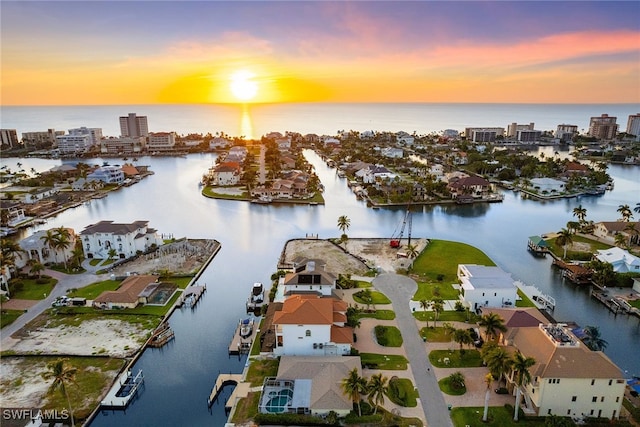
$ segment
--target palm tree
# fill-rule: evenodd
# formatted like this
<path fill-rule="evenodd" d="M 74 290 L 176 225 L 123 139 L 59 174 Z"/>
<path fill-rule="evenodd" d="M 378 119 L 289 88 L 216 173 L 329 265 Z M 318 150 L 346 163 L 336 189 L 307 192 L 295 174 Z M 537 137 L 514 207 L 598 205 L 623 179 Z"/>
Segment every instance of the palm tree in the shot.
<path fill-rule="evenodd" d="M 59 249 L 62 251 L 65 270 L 67 269 L 67 260 L 66 251 L 71 245 L 71 234 L 69 230 L 62 226 L 55 229 L 55 241 L 54 245 L 57 251 Z"/>
<path fill-rule="evenodd" d="M 617 233 L 614 238 L 615 247 L 616 246 L 620 247 L 627 246 L 628 240 L 623 234 L 619 233 Z"/>
<path fill-rule="evenodd" d="M 423 311 L 427 311 L 431 305 L 431 301 L 429 300 L 424 299 L 419 301 L 421 307 Z M 428 318 L 428 317 L 425 312 L 425 318 L 427 322 L 427 328 L 429 327 Z"/>
<path fill-rule="evenodd" d="M 510 371 L 511 367 L 512 359 L 510 355 L 504 347 L 497 346 L 496 344 L 488 344 L 483 347 L 483 359 L 492 375 L 498 382 L 499 385 L 506 373 Z"/>
<path fill-rule="evenodd" d="M 350 225 L 350 219 L 345 215 L 341 215 L 338 219 L 337 223 L 338 229 L 342 232 L 343 236 L 346 235 L 346 231 L 349 229 Z"/>
<path fill-rule="evenodd" d="M 457 371 L 453 373 L 448 377 L 450 383 L 453 388 L 457 389 L 461 389 L 465 387 L 465 379 L 464 375 L 459 371 Z"/>
<path fill-rule="evenodd" d="M 372 375 L 367 385 L 368 395 L 369 401 L 374 404 L 374 414 L 376 414 L 378 406 L 384 406 L 384 396 L 388 389 L 388 379 L 380 373 Z"/>
<path fill-rule="evenodd" d="M 514 417 L 514 421 L 518 421 L 518 417 L 521 395 L 521 389 L 531 381 L 531 374 L 529 370 L 536 362 L 533 358 L 524 356 L 521 352 L 518 352 L 514 355 L 511 369 L 516 387 L 516 395 Z"/>
<path fill-rule="evenodd" d="M 29 272 L 32 274 L 37 274 L 39 279 L 41 277 L 41 273 L 45 270 L 45 268 L 37 259 L 33 258 L 27 261 L 27 265 L 30 266 Z"/>
<path fill-rule="evenodd" d="M 116 257 L 117 253 L 116 249 L 112 248 L 108 250 L 108 258 L 110 259 L 114 259 Z"/>
<path fill-rule="evenodd" d="M 417 257 L 419 253 L 416 246 L 412 244 L 408 244 L 406 248 L 406 252 L 408 257 L 411 259 L 413 259 Z"/>
<path fill-rule="evenodd" d="M 558 233 L 558 235 L 556 239 L 556 244 L 557 244 L 563 247 L 564 251 L 563 259 L 564 257 L 566 260 L 567 247 L 573 243 L 572 234 L 569 230 L 568 230 L 564 228 Z"/>
<path fill-rule="evenodd" d="M 485 328 L 485 333 L 488 340 L 496 341 L 498 337 L 498 332 L 506 332 L 507 328 L 504 324 L 504 320 L 501 316 L 496 313 L 491 312 L 486 314 L 481 317 L 478 323 L 481 326 Z"/>
<path fill-rule="evenodd" d="M 360 376 L 358 372 L 357 368 L 353 368 L 349 373 L 347 377 L 342 380 L 341 385 L 343 392 L 351 398 L 352 402 L 358 406 L 358 413 L 361 417 L 361 412 L 360 403 L 362 394 L 366 393 L 367 389 L 367 384 L 366 379 Z"/>
<path fill-rule="evenodd" d="M 595 326 L 585 326 L 584 331 L 585 335 L 582 340 L 587 347 L 594 351 L 602 351 L 608 346 L 608 342 L 602 338 L 600 332 L 599 327 Z"/>
<path fill-rule="evenodd" d="M 630 246 L 633 244 L 636 239 L 637 236 L 640 235 L 640 231 L 636 228 L 637 224 L 638 223 L 631 223 L 631 222 L 627 224 L 626 225 L 623 231 L 624 231 L 629 235 L 629 239 L 628 244 Z"/>
<path fill-rule="evenodd" d="M 633 217 L 633 215 L 629 205 L 625 204 L 626 205 L 619 205 L 617 212 L 620 213 L 622 221 L 627 222 Z"/>
<path fill-rule="evenodd" d="M 52 379 L 53 381 L 49 389 L 50 392 L 60 389 L 64 396 L 66 397 L 70 413 L 71 425 L 75 427 L 73 413 L 67 388 L 67 384 L 71 383 L 75 383 L 75 376 L 77 369 L 68 365 L 68 359 L 59 359 L 48 364 L 49 371 L 42 374 L 44 379 L 47 380 Z"/>
<path fill-rule="evenodd" d="M 84 252 L 82 247 L 81 244 L 77 244 L 74 248 L 71 253 L 71 258 L 75 266 L 80 267 L 84 258 Z"/>
<path fill-rule="evenodd" d="M 53 250 L 54 254 L 54 259 L 57 264 L 57 257 L 56 242 L 57 236 L 54 230 L 50 229 L 46 231 L 45 235 L 41 236 L 40 238 L 44 243 L 46 245 L 51 249 Z"/>
<path fill-rule="evenodd" d="M 467 329 L 455 329 L 453 335 L 453 340 L 460 345 L 460 350 L 461 358 L 464 354 L 463 345 L 468 345 L 473 343 L 473 339 L 469 330 Z"/>
<path fill-rule="evenodd" d="M 435 298 L 432 302 L 431 307 L 435 314 L 434 319 L 434 327 L 436 326 L 439 315 L 444 309 L 444 303 L 442 299 L 440 298 Z"/>
<path fill-rule="evenodd" d="M 364 290 L 360 292 L 360 298 L 366 302 L 366 310 L 369 311 L 371 307 L 372 301 L 373 301 L 371 289 L 369 288 L 365 288 Z"/>
<path fill-rule="evenodd" d="M 485 400 L 484 411 L 482 421 L 485 422 L 487 421 L 488 413 L 488 409 L 491 392 L 491 385 L 494 379 L 490 372 L 485 377 L 486 390 L 485 395 Z"/>
<path fill-rule="evenodd" d="M 573 216 L 576 216 L 581 224 L 584 223 L 586 217 L 587 211 L 587 209 L 582 207 L 582 205 L 580 205 L 573 209 Z"/>
<path fill-rule="evenodd" d="M 640 213 L 640 203 L 637 203 L 635 207 L 633 209 L 636 213 Z"/>

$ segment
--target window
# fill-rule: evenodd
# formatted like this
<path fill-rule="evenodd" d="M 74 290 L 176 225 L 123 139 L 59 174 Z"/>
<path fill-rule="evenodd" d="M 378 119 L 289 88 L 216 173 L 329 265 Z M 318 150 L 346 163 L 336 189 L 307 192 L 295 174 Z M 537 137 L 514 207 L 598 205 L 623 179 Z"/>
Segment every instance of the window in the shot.
<path fill-rule="evenodd" d="M 613 381 L 611 378 L 608 383 L 609 386 L 611 386 Z"/>
<path fill-rule="evenodd" d="M 593 396 L 592 398 L 592 402 L 597 402 L 597 396 Z"/>
<path fill-rule="evenodd" d="M 620 397 L 618 395 L 616 398 L 616 403 L 620 403 L 619 402 Z"/>
<path fill-rule="evenodd" d="M 593 416 L 594 412 L 594 411 L 592 408 L 590 411 L 590 415 Z"/>
<path fill-rule="evenodd" d="M 569 409 L 568 408 L 567 413 L 568 416 L 571 415 L 571 409 Z"/>
<path fill-rule="evenodd" d="M 310 337 L 311 335 L 311 330 L 309 330 L 307 329 L 305 333 L 306 338 L 307 337 Z"/>
<path fill-rule="evenodd" d="M 595 379 L 592 379 L 591 382 L 592 387 L 595 383 Z"/>
<path fill-rule="evenodd" d="M 549 408 L 547 414 L 550 415 L 551 415 L 551 408 Z"/>
<path fill-rule="evenodd" d="M 577 401 L 577 396 L 573 395 L 575 396 L 572 396 L 572 400 L 570 401 L 575 402 Z"/>
<path fill-rule="evenodd" d="M 604 402 L 605 397 L 603 396 L 601 396 L 600 402 Z"/>

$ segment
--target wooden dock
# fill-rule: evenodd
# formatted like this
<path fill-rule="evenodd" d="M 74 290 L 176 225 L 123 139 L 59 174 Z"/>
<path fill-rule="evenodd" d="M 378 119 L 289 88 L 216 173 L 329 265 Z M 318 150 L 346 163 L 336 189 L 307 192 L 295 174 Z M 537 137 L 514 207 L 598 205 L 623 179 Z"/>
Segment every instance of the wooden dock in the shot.
<path fill-rule="evenodd" d="M 619 303 L 613 298 L 609 298 L 607 294 L 602 291 L 598 290 L 591 290 L 590 294 L 604 305 L 611 311 L 615 314 L 618 314 L 618 312 L 623 310 Z"/>
<path fill-rule="evenodd" d="M 582 265 L 578 264 L 573 264 L 567 263 L 560 259 L 554 256 L 552 264 L 556 266 L 562 270 L 562 275 L 570 281 L 578 285 L 591 284 L 592 282 L 591 278 L 593 274 L 592 270 Z"/>
<path fill-rule="evenodd" d="M 170 328 L 168 322 L 164 322 L 158 326 L 146 344 L 150 347 L 158 348 L 163 346 L 175 337 L 174 331 Z"/>
<path fill-rule="evenodd" d="M 258 332 L 258 326 L 252 319 L 252 327 L 251 334 L 246 337 L 243 337 L 239 334 L 242 327 L 243 318 L 238 323 L 235 332 L 229 345 L 228 352 L 230 354 L 246 354 L 250 352 L 253 343 Z"/>
<path fill-rule="evenodd" d="M 214 386 L 207 400 L 208 407 L 211 407 L 217 400 L 222 390 L 229 385 L 234 385 L 235 388 L 228 400 L 225 403 L 225 409 L 230 410 L 237 398 L 246 397 L 249 390 L 249 383 L 242 383 L 242 374 L 219 374 Z"/>
<path fill-rule="evenodd" d="M 528 249 L 532 254 L 536 256 L 540 256 L 544 257 L 549 251 L 547 242 L 540 236 L 530 236 L 528 240 L 528 246 L 527 244 Z"/>
<path fill-rule="evenodd" d="M 200 299 L 202 295 L 206 290 L 206 285 L 193 285 L 186 287 L 181 296 L 177 301 L 176 306 L 181 308 L 183 307 L 194 308 Z"/>

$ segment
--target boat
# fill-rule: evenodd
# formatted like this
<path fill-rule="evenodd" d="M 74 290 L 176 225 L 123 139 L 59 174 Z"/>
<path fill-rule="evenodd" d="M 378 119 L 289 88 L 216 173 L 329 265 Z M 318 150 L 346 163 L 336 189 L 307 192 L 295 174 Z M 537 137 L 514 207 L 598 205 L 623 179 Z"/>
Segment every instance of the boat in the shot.
<path fill-rule="evenodd" d="M 261 308 L 265 301 L 264 288 L 263 283 L 257 282 L 253 284 L 250 296 L 247 300 L 246 307 L 247 311 L 253 311 L 257 310 Z"/>
<path fill-rule="evenodd" d="M 247 338 L 252 335 L 253 329 L 253 320 L 252 320 L 248 318 L 243 320 L 242 319 L 239 334 L 241 338 Z"/>
<path fill-rule="evenodd" d="M 254 199 L 251 200 L 252 203 L 263 204 L 268 204 L 272 202 L 273 200 L 270 196 L 266 195 L 260 195 L 258 198 Z"/>

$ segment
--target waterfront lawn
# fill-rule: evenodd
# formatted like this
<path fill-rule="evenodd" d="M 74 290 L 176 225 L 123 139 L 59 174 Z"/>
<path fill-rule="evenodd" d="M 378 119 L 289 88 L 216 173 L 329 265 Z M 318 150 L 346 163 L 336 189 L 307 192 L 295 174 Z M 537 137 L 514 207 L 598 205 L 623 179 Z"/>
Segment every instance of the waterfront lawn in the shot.
<path fill-rule="evenodd" d="M 388 326 L 376 325 L 375 328 L 375 334 L 378 344 L 383 346 L 390 347 L 398 347 L 402 346 L 403 341 L 402 336 L 400 331 L 397 327 L 393 326 Z"/>
<path fill-rule="evenodd" d="M 68 296 L 73 297 L 80 297 L 92 300 L 99 296 L 102 292 L 109 291 L 113 291 L 117 289 L 120 285 L 122 281 L 116 280 L 105 280 L 88 285 L 82 288 L 73 290 L 69 292 Z"/>
<path fill-rule="evenodd" d="M 246 381 L 250 383 L 252 387 L 258 386 L 262 386 L 263 382 L 266 377 L 275 377 L 277 374 L 279 363 L 279 359 L 265 359 L 263 360 L 253 360 L 250 365 L 247 372 Z"/>
<path fill-rule="evenodd" d="M 572 239 L 573 243 L 580 243 L 589 245 L 589 249 L 581 251 L 571 250 L 573 245 L 567 246 L 567 255 L 566 259 L 579 260 L 587 261 L 591 259 L 593 254 L 598 250 L 610 249 L 612 245 L 601 242 L 573 234 Z M 559 258 L 563 259 L 564 249 L 562 246 L 556 244 L 557 237 L 555 237 L 550 239 L 546 240 L 549 246 L 550 251 Z"/>
<path fill-rule="evenodd" d="M 429 301 L 435 298 L 440 298 L 444 300 L 455 300 L 459 299 L 460 291 L 454 288 L 452 284 L 448 283 L 432 283 L 418 282 L 418 288 L 412 299 L 414 301 L 420 301 L 425 300 Z"/>
<path fill-rule="evenodd" d="M 532 300 L 525 294 L 519 289 L 517 289 L 517 293 L 520 298 L 520 299 L 516 301 L 516 307 L 536 307 L 536 306 Z"/>
<path fill-rule="evenodd" d="M 246 398 L 242 398 L 237 402 L 235 406 L 235 410 L 231 421 L 236 425 L 242 425 L 252 420 L 258 413 L 258 409 L 260 396 L 260 392 L 249 392 Z"/>
<path fill-rule="evenodd" d="M 632 306 L 636 308 L 640 309 L 640 299 L 635 299 L 637 300 L 628 300 L 628 303 Z"/>
<path fill-rule="evenodd" d="M 368 303 L 372 305 L 381 304 L 390 304 L 391 302 L 385 295 L 377 291 L 370 291 L 371 299 Z M 363 291 L 359 291 L 353 295 L 353 300 L 361 304 L 368 304 L 363 298 Z"/>
<path fill-rule="evenodd" d="M 439 368 L 463 368 L 480 367 L 484 365 L 479 351 L 474 349 L 466 349 L 463 356 L 459 350 L 434 350 L 429 353 L 429 359 L 432 365 Z M 445 358 L 449 359 L 448 365 L 444 362 Z"/>
<path fill-rule="evenodd" d="M 396 318 L 395 312 L 391 310 L 377 310 L 369 312 L 363 311 L 358 314 L 358 318 L 373 318 L 379 320 L 392 320 Z"/>
<path fill-rule="evenodd" d="M 214 190 L 217 187 L 205 186 L 202 191 L 202 195 L 206 197 L 219 199 L 232 200 L 238 200 L 249 201 L 250 197 L 249 193 L 245 187 L 234 187 L 234 189 L 238 191 L 239 194 L 219 193 Z"/>
<path fill-rule="evenodd" d="M 457 281 L 457 268 L 458 264 L 474 264 L 490 266 L 495 266 L 495 264 L 488 256 L 478 249 L 470 245 L 458 242 L 439 240 L 433 239 L 414 261 L 411 272 L 420 276 L 422 281 L 453 283 Z"/>
<path fill-rule="evenodd" d="M 0 329 L 12 323 L 19 317 L 24 314 L 23 310 L 2 309 L 0 315 Z"/>
<path fill-rule="evenodd" d="M 50 294 L 54 286 L 57 284 L 58 280 L 47 276 L 43 276 L 39 279 L 17 279 L 11 282 L 10 287 L 10 291 L 12 289 L 11 298 L 16 299 L 37 300 L 41 300 Z"/>
<path fill-rule="evenodd" d="M 425 338 L 429 342 L 452 342 L 452 334 L 450 328 L 440 327 L 424 327 L 420 329 L 420 333 L 421 337 Z"/>
<path fill-rule="evenodd" d="M 447 394 L 456 396 L 465 394 L 467 390 L 466 391 L 466 386 L 459 388 L 454 387 L 451 382 L 449 377 L 445 377 L 438 381 L 438 384 L 441 391 Z"/>
<path fill-rule="evenodd" d="M 484 411 L 484 407 L 455 407 L 450 411 L 451 418 L 455 427 L 484 427 L 488 426 L 505 427 L 515 426 L 522 427 L 541 427 L 545 425 L 545 417 L 539 417 L 529 418 L 524 416 L 521 410 L 518 423 L 513 420 L 513 407 L 510 405 L 489 407 L 488 412 L 488 421 L 483 423 L 482 418 Z"/>
<path fill-rule="evenodd" d="M 389 355 L 370 353 L 360 353 L 362 367 L 364 368 L 386 370 L 406 370 L 408 366 L 408 361 L 403 355 Z"/>
<path fill-rule="evenodd" d="M 389 381 L 389 386 L 387 392 L 385 393 L 391 402 L 404 407 L 417 407 L 417 399 L 419 395 L 414 385 L 410 379 L 404 378 L 397 378 Z"/>

